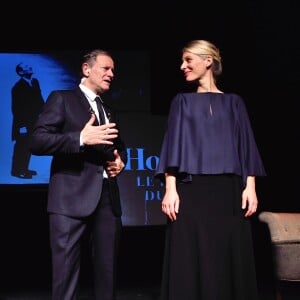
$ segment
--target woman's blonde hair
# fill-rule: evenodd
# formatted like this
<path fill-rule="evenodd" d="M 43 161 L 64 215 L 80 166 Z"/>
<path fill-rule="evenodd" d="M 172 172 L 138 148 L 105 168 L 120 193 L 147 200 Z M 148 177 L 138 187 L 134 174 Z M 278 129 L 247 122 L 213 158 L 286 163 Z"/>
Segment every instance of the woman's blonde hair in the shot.
<path fill-rule="evenodd" d="M 203 56 L 209 55 L 213 58 L 212 69 L 213 75 L 216 76 L 220 75 L 222 72 L 222 62 L 219 49 L 212 43 L 206 40 L 192 40 L 186 44 L 182 50 L 182 52 L 190 52 L 196 55 Z"/>

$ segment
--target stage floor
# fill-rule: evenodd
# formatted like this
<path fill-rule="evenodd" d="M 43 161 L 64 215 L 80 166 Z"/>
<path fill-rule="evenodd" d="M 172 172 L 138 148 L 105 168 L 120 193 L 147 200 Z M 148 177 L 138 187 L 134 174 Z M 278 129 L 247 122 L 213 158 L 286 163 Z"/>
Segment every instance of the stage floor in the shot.
<path fill-rule="evenodd" d="M 117 300 L 159 300 L 159 289 L 157 286 L 151 287 L 132 288 L 131 287 L 119 289 L 117 293 Z M 36 290 L 30 290 L 25 289 L 21 290 L 8 290 L 5 292 L 0 292 L 0 300 L 51 300 L 50 291 L 46 289 Z M 283 286 L 283 300 L 300 300 L 300 289 L 297 287 Z M 260 296 L 259 300 L 275 300 L 275 298 L 272 287 L 268 286 L 260 287 Z M 81 292 L 78 300 L 91 300 L 90 290 L 86 288 L 81 290 Z"/>

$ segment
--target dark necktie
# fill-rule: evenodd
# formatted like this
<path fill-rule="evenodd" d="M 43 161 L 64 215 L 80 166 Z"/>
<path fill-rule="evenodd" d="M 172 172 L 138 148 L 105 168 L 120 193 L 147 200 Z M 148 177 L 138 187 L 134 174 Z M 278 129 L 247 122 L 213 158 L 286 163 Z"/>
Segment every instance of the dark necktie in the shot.
<path fill-rule="evenodd" d="M 106 123 L 105 120 L 104 111 L 101 98 L 98 95 L 95 99 L 97 105 L 99 116 L 99 121 L 100 125 L 102 125 Z"/>

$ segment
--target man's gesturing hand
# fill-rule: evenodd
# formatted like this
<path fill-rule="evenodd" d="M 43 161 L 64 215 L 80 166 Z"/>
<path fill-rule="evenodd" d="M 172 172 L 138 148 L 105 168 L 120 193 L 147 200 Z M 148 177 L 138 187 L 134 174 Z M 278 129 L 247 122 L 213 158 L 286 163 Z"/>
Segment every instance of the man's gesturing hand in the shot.
<path fill-rule="evenodd" d="M 116 124 L 114 123 L 110 123 L 98 126 L 94 126 L 93 124 L 95 120 L 95 114 L 91 114 L 91 118 L 90 119 L 86 124 L 81 132 L 81 139 L 84 145 L 92 145 L 103 144 L 112 145 L 113 143 L 111 140 L 115 139 L 118 135 L 118 130 L 115 128 Z"/>

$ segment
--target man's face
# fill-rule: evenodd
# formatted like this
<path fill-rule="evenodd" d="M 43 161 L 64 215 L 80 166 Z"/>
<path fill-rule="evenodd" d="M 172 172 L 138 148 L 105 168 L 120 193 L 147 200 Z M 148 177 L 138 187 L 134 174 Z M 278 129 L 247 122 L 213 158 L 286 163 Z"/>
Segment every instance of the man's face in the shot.
<path fill-rule="evenodd" d="M 110 86 L 111 83 L 114 77 L 114 63 L 111 57 L 106 55 L 98 55 L 97 59 L 93 66 L 90 66 L 86 73 L 87 75 L 88 73 L 86 80 L 85 78 L 84 84 L 94 91 L 96 94 L 103 93 L 109 90 Z"/>
<path fill-rule="evenodd" d="M 33 73 L 32 67 L 26 64 L 21 64 L 20 67 L 22 68 L 22 72 L 21 70 L 20 75 L 27 77 L 30 77 Z"/>

